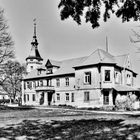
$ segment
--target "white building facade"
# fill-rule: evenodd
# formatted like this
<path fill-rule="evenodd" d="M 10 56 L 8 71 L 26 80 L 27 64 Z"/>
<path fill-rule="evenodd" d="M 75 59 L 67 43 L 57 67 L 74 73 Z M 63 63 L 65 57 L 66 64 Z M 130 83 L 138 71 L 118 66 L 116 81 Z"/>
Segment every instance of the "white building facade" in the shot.
<path fill-rule="evenodd" d="M 137 75 L 132 69 L 131 63 L 129 55 L 114 56 L 103 50 L 99 49 L 95 50 L 92 54 L 86 57 L 83 57 L 61 61 L 57 61 L 48 59 L 44 67 L 42 64 L 42 60 L 43 60 L 40 56 L 37 46 L 38 45 L 37 41 L 36 34 L 34 34 L 34 39 L 32 43 L 32 55 L 29 55 L 26 60 L 27 64 L 28 73 L 22 81 L 22 105 L 36 105 L 34 106 L 42 105 L 46 106 L 53 105 L 68 105 L 76 107 L 89 107 L 93 108 L 98 107 L 114 107 L 116 103 L 115 101 L 118 95 L 121 96 L 126 95 L 124 96 L 129 96 L 129 94 L 135 94 L 138 102 L 139 100 L 139 96 L 138 89 L 134 88 L 135 84 L 134 83 Z"/>

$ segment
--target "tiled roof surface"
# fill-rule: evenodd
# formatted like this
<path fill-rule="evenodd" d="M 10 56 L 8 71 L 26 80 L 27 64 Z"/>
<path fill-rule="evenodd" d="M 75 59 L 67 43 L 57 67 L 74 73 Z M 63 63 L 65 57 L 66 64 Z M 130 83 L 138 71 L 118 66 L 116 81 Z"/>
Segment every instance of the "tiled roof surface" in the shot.
<path fill-rule="evenodd" d="M 25 79 L 36 78 L 34 77 L 38 78 L 41 77 L 54 76 L 58 75 L 74 73 L 74 67 L 78 67 L 83 66 L 96 64 L 101 63 L 106 64 L 104 63 L 111 64 L 116 64 L 121 67 L 124 67 L 124 65 L 126 61 L 126 59 L 128 55 L 124 55 L 118 56 L 115 57 L 110 54 L 107 52 L 103 50 L 99 49 L 98 49 L 91 54 L 91 55 L 84 57 L 77 58 L 60 61 L 56 61 L 52 60 L 49 59 L 52 65 L 54 66 L 58 66 L 60 67 L 55 73 L 47 75 L 45 71 L 44 71 L 39 75 L 37 74 L 37 70 L 35 70 L 28 74 L 25 78 Z"/>

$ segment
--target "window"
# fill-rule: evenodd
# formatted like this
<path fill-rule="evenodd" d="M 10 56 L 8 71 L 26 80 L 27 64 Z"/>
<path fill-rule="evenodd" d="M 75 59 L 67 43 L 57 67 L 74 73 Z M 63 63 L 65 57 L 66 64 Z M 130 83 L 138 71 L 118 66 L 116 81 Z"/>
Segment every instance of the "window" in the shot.
<path fill-rule="evenodd" d="M 39 76 L 41 74 L 41 70 L 38 70 L 37 73 Z"/>
<path fill-rule="evenodd" d="M 35 94 L 32 95 L 32 100 L 35 101 Z"/>
<path fill-rule="evenodd" d="M 29 94 L 27 94 L 27 99 L 29 102 Z"/>
<path fill-rule="evenodd" d="M 52 68 L 48 68 L 47 70 L 47 74 L 52 74 L 53 72 L 52 73 Z"/>
<path fill-rule="evenodd" d="M 36 82 L 34 80 L 33 85 L 33 87 L 36 88 Z"/>
<path fill-rule="evenodd" d="M 46 82 L 47 80 L 47 86 L 52 86 L 52 82 L 51 79 L 47 79 Z"/>
<path fill-rule="evenodd" d="M 37 81 L 37 85 L 39 88 L 39 81 Z"/>
<path fill-rule="evenodd" d="M 110 81 L 110 70 L 105 70 L 105 81 Z"/>
<path fill-rule="evenodd" d="M 90 99 L 89 92 L 84 92 L 84 101 L 89 101 Z"/>
<path fill-rule="evenodd" d="M 26 82 L 24 82 L 24 90 L 26 90 Z"/>
<path fill-rule="evenodd" d="M 66 101 L 69 101 L 69 93 L 66 93 Z"/>
<path fill-rule="evenodd" d="M 61 94 L 57 93 L 57 101 L 60 101 L 60 95 Z"/>
<path fill-rule="evenodd" d="M 32 88 L 32 82 L 27 82 L 27 88 L 30 89 Z"/>
<path fill-rule="evenodd" d="M 26 95 L 24 93 L 24 102 L 26 102 Z"/>
<path fill-rule="evenodd" d="M 109 105 L 109 91 L 104 91 L 104 105 Z"/>
<path fill-rule="evenodd" d="M 43 85 L 43 81 L 41 79 L 40 84 L 41 88 Z"/>
<path fill-rule="evenodd" d="M 130 85 L 131 85 L 131 75 L 129 74 L 127 74 L 127 84 Z"/>
<path fill-rule="evenodd" d="M 33 70 L 33 66 L 31 66 L 31 70 Z"/>
<path fill-rule="evenodd" d="M 66 82 L 66 86 L 69 86 L 69 78 L 65 78 Z"/>
<path fill-rule="evenodd" d="M 56 86 L 59 87 L 60 87 L 60 79 L 56 79 Z"/>
<path fill-rule="evenodd" d="M 29 83 L 28 81 L 27 83 L 27 88 L 29 89 L 30 88 Z"/>
<path fill-rule="evenodd" d="M 74 102 L 74 93 L 71 93 L 71 102 Z"/>
<path fill-rule="evenodd" d="M 118 83 L 119 83 L 119 73 L 117 72 L 115 72 L 115 82 Z"/>
<path fill-rule="evenodd" d="M 91 84 L 91 72 L 85 72 L 84 79 L 84 83 L 87 84 Z"/>

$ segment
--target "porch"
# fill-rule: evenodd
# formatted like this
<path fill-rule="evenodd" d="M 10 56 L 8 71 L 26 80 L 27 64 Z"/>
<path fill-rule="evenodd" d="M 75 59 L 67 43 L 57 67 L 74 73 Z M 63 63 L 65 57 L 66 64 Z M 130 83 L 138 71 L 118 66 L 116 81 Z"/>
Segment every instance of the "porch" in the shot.
<path fill-rule="evenodd" d="M 54 105 L 55 100 L 54 95 L 55 91 L 53 86 L 43 86 L 41 87 L 37 87 L 36 90 L 36 94 L 37 104 L 39 105 L 43 105 L 47 106 Z"/>

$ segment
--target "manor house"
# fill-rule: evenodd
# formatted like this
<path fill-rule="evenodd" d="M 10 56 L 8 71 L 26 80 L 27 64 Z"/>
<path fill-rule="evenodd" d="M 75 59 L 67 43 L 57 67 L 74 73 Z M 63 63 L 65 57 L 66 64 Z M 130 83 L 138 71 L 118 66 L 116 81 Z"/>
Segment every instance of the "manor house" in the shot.
<path fill-rule="evenodd" d="M 60 61 L 48 59 L 44 65 L 42 64 L 43 60 L 39 52 L 38 47 L 38 43 L 36 33 L 36 25 L 34 25 L 34 34 L 33 39 L 31 43 L 31 51 L 29 55 L 26 59 L 27 69 L 27 75 L 23 78 L 22 83 L 22 105 L 34 105 L 36 106 L 41 105 L 45 106 L 56 105 L 68 105 L 78 107 L 90 107 L 95 108 L 93 107 L 115 106 L 115 101 L 118 95 L 120 96 L 132 94 L 136 95 L 138 101 L 139 97 L 137 93 L 138 90 L 134 86 L 135 79 L 137 75 L 132 69 L 131 62 L 128 54 L 124 55 L 114 56 L 107 52 L 101 49 L 96 50 L 88 56 Z"/>

